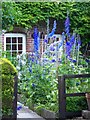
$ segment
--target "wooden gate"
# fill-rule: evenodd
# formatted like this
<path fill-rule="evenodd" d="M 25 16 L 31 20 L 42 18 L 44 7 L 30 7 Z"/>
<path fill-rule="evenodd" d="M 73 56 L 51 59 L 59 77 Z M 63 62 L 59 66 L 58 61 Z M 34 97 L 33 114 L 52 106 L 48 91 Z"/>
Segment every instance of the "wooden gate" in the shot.
<path fill-rule="evenodd" d="M 85 96 L 85 93 L 75 93 L 67 94 L 66 91 L 66 82 L 65 84 L 66 80 L 65 82 L 66 78 L 90 78 L 90 74 L 77 74 L 75 75 L 63 75 L 58 77 L 58 88 L 59 102 L 59 119 L 62 120 L 66 119 L 68 117 L 74 117 L 81 116 L 81 111 L 73 112 L 67 112 L 66 109 L 66 97 L 70 97 L 81 96 Z"/>

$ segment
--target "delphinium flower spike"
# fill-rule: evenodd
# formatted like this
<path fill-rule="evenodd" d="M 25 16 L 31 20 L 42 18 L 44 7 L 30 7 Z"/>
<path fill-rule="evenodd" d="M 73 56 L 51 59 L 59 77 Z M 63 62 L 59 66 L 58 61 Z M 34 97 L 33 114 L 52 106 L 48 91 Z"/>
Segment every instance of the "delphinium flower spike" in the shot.
<path fill-rule="evenodd" d="M 48 38 L 52 37 L 54 35 L 56 28 L 56 20 L 55 20 L 53 25 L 53 29 L 52 30 L 50 34 L 49 32 Z"/>
<path fill-rule="evenodd" d="M 70 30 L 70 23 L 69 14 L 67 10 L 67 17 L 65 23 L 65 32 L 68 37 L 70 37 L 70 32 L 69 34 Z"/>
<path fill-rule="evenodd" d="M 37 47 L 39 46 L 38 43 L 39 45 L 38 39 L 39 41 L 38 36 L 38 32 L 37 28 L 34 28 L 34 37 L 33 35 L 34 39 L 34 52 L 37 53 L 39 48 Z"/>

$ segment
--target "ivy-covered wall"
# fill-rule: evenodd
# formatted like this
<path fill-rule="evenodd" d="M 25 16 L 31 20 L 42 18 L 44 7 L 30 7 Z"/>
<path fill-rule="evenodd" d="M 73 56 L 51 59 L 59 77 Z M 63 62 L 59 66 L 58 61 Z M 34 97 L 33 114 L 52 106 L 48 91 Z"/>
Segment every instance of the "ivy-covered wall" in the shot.
<path fill-rule="evenodd" d="M 16 26 L 21 26 L 26 29 L 29 30 L 33 27 L 37 26 L 41 27 L 44 32 L 46 30 L 44 30 L 47 18 L 49 18 L 51 20 L 56 19 L 58 22 L 57 26 L 57 30 L 61 33 L 64 29 L 64 23 L 66 18 L 67 12 L 68 11 L 69 11 L 70 21 L 70 31 L 71 33 L 74 29 L 78 34 L 80 34 L 82 42 L 82 47 L 84 47 L 88 44 L 90 44 L 90 9 L 90 2 L 70 2 L 66 1 L 68 2 L 58 2 L 60 3 L 54 2 L 10 2 L 3 2 L 2 5 L 2 29 L 8 29 L 6 30 L 10 31 Z M 52 26 L 52 21 L 49 25 Z M 43 27 L 41 23 L 43 23 L 44 27 Z M 51 29 L 51 27 L 50 26 L 50 31 Z M 90 50 L 90 47 L 89 48 Z"/>

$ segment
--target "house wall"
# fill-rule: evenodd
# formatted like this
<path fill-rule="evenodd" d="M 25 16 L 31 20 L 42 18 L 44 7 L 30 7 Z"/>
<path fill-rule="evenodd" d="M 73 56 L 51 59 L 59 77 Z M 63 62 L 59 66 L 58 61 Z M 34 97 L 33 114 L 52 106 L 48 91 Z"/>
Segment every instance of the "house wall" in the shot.
<path fill-rule="evenodd" d="M 31 29 L 26 30 L 26 29 L 19 27 L 14 27 L 13 31 L 9 32 L 12 33 L 19 33 L 26 34 L 26 52 L 32 52 L 34 48 L 33 43 L 34 45 L 33 36 L 34 28 L 37 27 L 39 32 L 41 33 L 40 38 L 41 38 L 40 41 L 40 52 L 41 54 L 43 50 L 42 46 L 42 42 L 44 38 L 47 31 L 47 29 L 46 31 L 47 26 L 45 22 L 41 22 L 43 23 L 38 23 L 37 26 L 33 26 L 33 28 Z M 4 34 L 5 34 L 3 31 L 2 38 L 2 47 L 4 51 Z M 57 26 L 58 30 L 57 28 L 56 33 L 61 34 L 61 29 L 62 28 L 58 27 L 58 24 Z M 50 32 L 52 30 L 53 26 L 53 21 L 49 22 L 51 23 L 50 26 Z M 8 33 L 7 31 L 6 33 Z"/>
<path fill-rule="evenodd" d="M 26 35 L 26 52 L 32 52 L 34 50 L 34 46 L 33 35 L 33 30 L 24 31 L 20 29 L 14 28 L 14 30 L 10 32 L 2 32 L 2 48 L 4 51 L 4 38 L 6 33 L 21 33 Z M 41 39 L 40 44 L 41 48 L 40 46 L 40 53 L 42 50 L 42 45 L 41 47 L 42 43 L 42 40 L 44 39 Z"/>

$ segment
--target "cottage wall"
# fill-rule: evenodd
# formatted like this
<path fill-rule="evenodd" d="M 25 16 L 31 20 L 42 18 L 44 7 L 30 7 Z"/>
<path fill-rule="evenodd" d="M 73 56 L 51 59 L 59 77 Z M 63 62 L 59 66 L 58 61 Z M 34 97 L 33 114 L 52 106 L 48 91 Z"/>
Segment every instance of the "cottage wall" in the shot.
<path fill-rule="evenodd" d="M 41 54 L 43 50 L 42 46 L 42 42 L 44 38 L 46 33 L 47 33 L 47 29 L 46 31 L 47 26 L 45 22 L 41 23 L 38 23 L 37 26 L 35 26 L 31 29 L 26 30 L 26 29 L 19 27 L 14 27 L 13 31 L 7 32 L 5 33 L 19 33 L 26 34 L 26 52 L 32 52 L 34 48 L 34 44 L 33 37 L 34 28 L 37 27 L 39 32 L 41 33 L 40 38 L 41 38 L 40 41 L 40 52 Z M 59 22 L 58 22 L 56 33 L 61 34 L 61 27 L 58 27 L 59 26 Z M 4 37 L 5 31 L 2 35 L 2 48 L 4 51 Z M 53 26 L 53 20 L 49 23 L 51 23 L 50 26 L 50 32 L 52 30 Z"/>
<path fill-rule="evenodd" d="M 15 28 L 14 29 L 14 30 L 10 32 L 3 32 L 2 35 L 2 50 L 4 50 L 4 38 L 6 33 L 21 33 L 26 35 L 26 52 L 32 52 L 34 50 L 34 46 L 33 35 L 33 30 L 30 30 L 26 31 L 21 29 Z M 44 35 L 39 36 L 41 37 L 40 43 L 41 48 L 40 46 L 40 52 L 42 52 L 42 41 L 44 37 L 42 37 Z"/>

